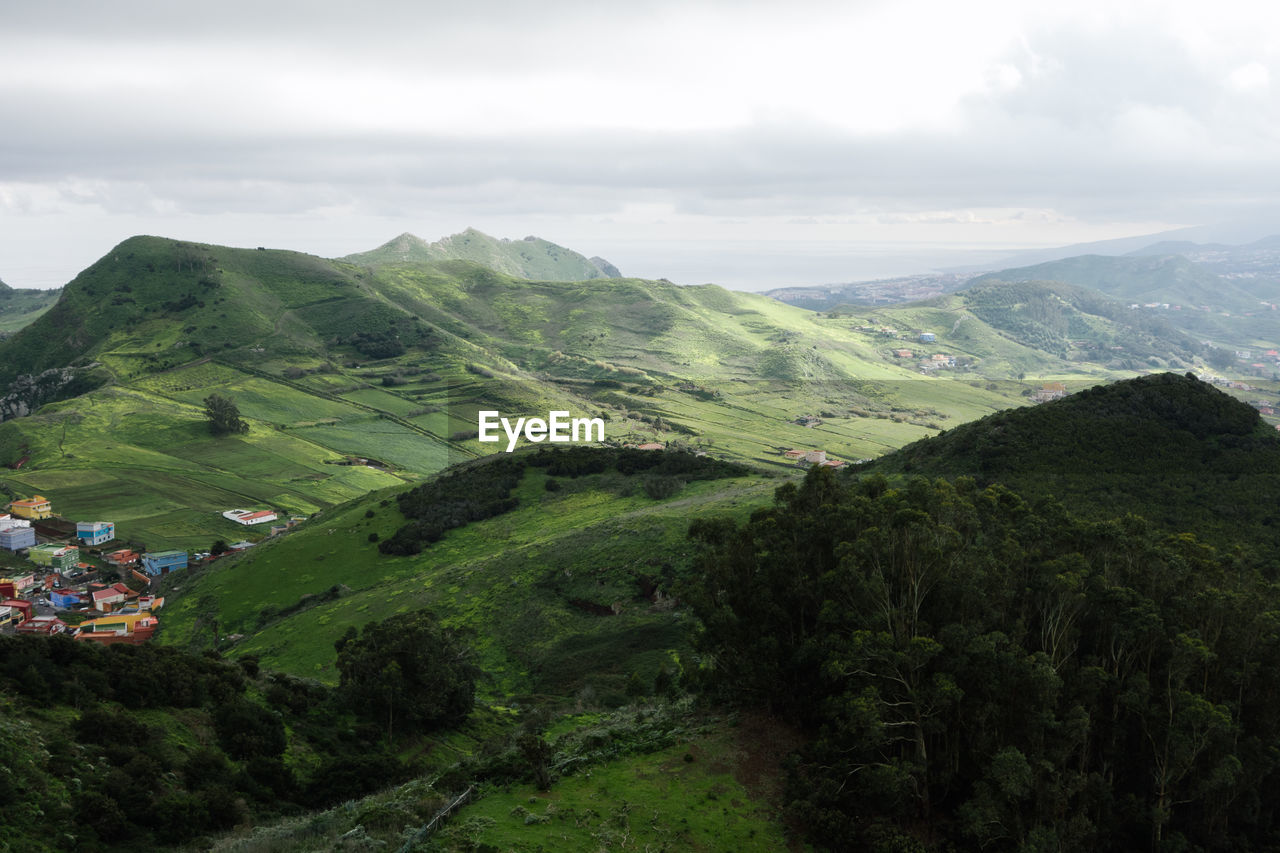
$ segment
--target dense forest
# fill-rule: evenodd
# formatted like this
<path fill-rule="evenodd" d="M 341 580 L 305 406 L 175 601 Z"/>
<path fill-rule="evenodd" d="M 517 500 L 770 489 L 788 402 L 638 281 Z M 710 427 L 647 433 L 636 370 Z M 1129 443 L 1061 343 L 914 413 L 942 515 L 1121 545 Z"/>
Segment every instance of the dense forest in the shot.
<path fill-rule="evenodd" d="M 155 645 L 98 645 L 60 636 L 50 638 L 0 637 L 0 688 L 4 703 L 0 723 L 0 822 L 7 828 L 0 849 L 42 851 L 164 848 L 241 825 L 331 805 L 409 778 L 418 771 L 395 750 L 390 721 L 417 736 L 460 723 L 472 710 L 475 675 L 466 648 L 427 612 L 407 613 L 344 637 L 337 646 L 341 681 L 336 688 L 259 668 L 251 656 L 232 662 Z"/>
<path fill-rule="evenodd" d="M 939 477 L 973 476 L 979 485 L 1002 483 L 1027 498 L 1053 498 L 1066 503 L 1076 514 L 1097 519 L 1135 512 L 1174 532 L 1190 531 L 1219 547 L 1251 550 L 1261 559 L 1273 559 L 1280 540 L 1280 435 L 1261 419 L 1257 410 L 1193 376 L 1164 373 L 1092 387 L 1050 403 L 1002 411 L 909 445 L 860 469 L 891 475 Z"/>
<path fill-rule="evenodd" d="M 1280 791 L 1280 696 L 1273 674 L 1280 668 L 1280 595 L 1275 576 L 1186 534 L 1171 535 L 1132 515 L 1105 521 L 1082 521 L 1051 500 L 1031 505 L 1003 487 L 916 478 L 895 489 L 878 474 L 848 484 L 817 468 L 801 484 L 780 487 L 773 507 L 759 511 L 745 524 L 702 522 L 690 532 L 704 547 L 700 580 L 689 593 L 703 626 L 698 642 L 712 668 L 710 682 L 726 699 L 771 708 L 811 734 L 789 770 L 788 811 L 811 841 L 834 850 L 1248 850 L 1280 847 L 1275 811 Z"/>

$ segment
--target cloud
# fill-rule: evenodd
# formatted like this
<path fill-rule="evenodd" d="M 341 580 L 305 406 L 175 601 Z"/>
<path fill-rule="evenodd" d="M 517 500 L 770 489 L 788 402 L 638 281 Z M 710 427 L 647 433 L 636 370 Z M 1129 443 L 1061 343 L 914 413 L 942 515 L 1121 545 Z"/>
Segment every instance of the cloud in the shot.
<path fill-rule="evenodd" d="M 441 3 L 227 2 L 216 7 L 124 0 L 118 4 L 75 2 L 14 7 L 0 36 L 0 115 L 19 116 L 0 136 L 0 216 L 87 217 L 309 217 L 356 215 L 465 225 L 474 221 L 604 222 L 624 233 L 642 209 L 683 228 L 683 235 L 775 232 L 784 234 L 882 227 L 906 234 L 1004 234 L 1013 243 L 1075 222 L 1110 228 L 1201 221 L 1239 212 L 1280 189 L 1273 153 L 1280 117 L 1268 92 L 1278 56 L 1265 34 L 1274 22 L 1235 10 L 1176 2 L 1043 8 L 1011 3 L 699 3 Z M 0 231 L 0 255 L 24 250 Z"/>

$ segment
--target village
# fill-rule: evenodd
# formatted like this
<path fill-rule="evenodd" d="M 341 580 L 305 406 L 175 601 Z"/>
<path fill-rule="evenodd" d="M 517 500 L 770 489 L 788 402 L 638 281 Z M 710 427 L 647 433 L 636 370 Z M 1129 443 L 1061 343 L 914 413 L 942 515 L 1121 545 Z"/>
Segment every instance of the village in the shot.
<path fill-rule="evenodd" d="M 156 612 L 164 607 L 164 597 L 155 593 L 162 578 L 246 549 L 256 543 L 245 540 L 204 552 L 168 549 L 154 551 L 118 541 L 113 521 L 71 521 L 55 514 L 50 500 L 38 494 L 26 499 L 12 500 L 0 518 L 0 571 L 9 575 L 0 579 L 0 632 L 44 636 L 66 634 L 85 642 L 143 644 L 153 638 L 161 624 Z M 229 521 L 248 527 L 280 521 L 278 514 L 270 510 L 231 509 L 220 514 Z M 297 516 L 269 528 L 268 537 L 280 535 L 306 519 Z"/>
<path fill-rule="evenodd" d="M 917 370 L 921 373 L 926 374 L 945 369 L 970 368 L 976 362 L 972 358 L 939 352 L 923 353 L 907 348 L 896 348 L 891 350 L 891 354 L 895 359 L 916 361 Z M 858 326 L 855 330 L 869 333 L 873 332 L 881 336 L 896 340 L 902 337 L 899 331 L 890 327 Z M 935 344 L 938 336 L 932 332 L 920 330 L 911 335 L 923 344 Z"/>

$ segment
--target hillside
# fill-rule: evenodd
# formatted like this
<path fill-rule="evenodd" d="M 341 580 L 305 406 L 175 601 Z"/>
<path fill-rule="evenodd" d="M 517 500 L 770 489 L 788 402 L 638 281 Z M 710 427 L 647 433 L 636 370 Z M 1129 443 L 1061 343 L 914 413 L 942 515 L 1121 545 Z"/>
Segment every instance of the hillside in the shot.
<path fill-rule="evenodd" d="M 113 665 L 187 649 L 144 677 L 61 652 L 48 659 L 0 647 L 0 674 L 12 696 L 0 737 L 32 753 L 15 765 L 16 843 L 66 846 L 44 838 L 55 823 L 114 850 L 180 843 L 217 850 L 352 849 L 780 849 L 800 836 L 833 849 L 1134 848 L 1162 832 L 1199 846 L 1215 832 L 1209 813 L 1232 818 L 1225 848 L 1263 845 L 1272 817 L 1248 799 L 1257 779 L 1273 786 L 1265 749 L 1280 727 L 1264 678 L 1280 656 L 1273 634 L 1274 593 L 1254 571 L 1280 542 L 1280 441 L 1251 408 L 1190 377 L 1164 374 L 1100 385 L 1053 403 L 1009 410 L 1027 387 L 980 373 L 1049 368 L 1081 385 L 1108 378 L 1105 368 L 1080 362 L 1079 340 L 1154 346 L 1159 334 L 1118 323 L 1114 304 L 1082 289 L 1040 283 L 992 284 L 910 305 L 820 316 L 756 296 L 628 279 L 570 282 L 524 281 L 460 260 L 364 267 L 299 255 L 134 238 L 68 286 L 69 358 L 98 365 L 102 386 L 0 425 L 7 486 L 49 495 L 67 515 L 110 518 L 148 543 L 192 547 L 246 533 L 217 513 L 250 502 L 311 516 L 289 532 L 162 581 L 169 600 L 157 645 L 108 652 Z M 465 726 L 447 731 L 405 731 L 340 691 L 339 651 L 373 623 L 429 610 L 468 650 L 478 700 Z M 530 448 L 495 456 L 471 435 L 481 406 L 526 413 L 553 405 L 606 416 L 610 440 L 660 439 L 668 448 Z M 871 456 L 937 432 L 845 475 L 780 467 L 780 449 L 797 446 Z M 923 374 L 891 350 L 914 342 L 884 332 L 936 335 L 926 350 L 964 355 L 951 380 Z M 210 390 L 233 396 L 251 427 L 244 436 L 210 437 L 199 410 Z M 39 338 L 65 329 L 41 320 L 14 340 L 33 352 L 30 370 L 62 366 Z M 434 836 L 431 822 L 463 791 L 472 795 Z M 730 716 L 696 712 L 723 697 L 743 705 Z"/>
<path fill-rule="evenodd" d="M 1260 301 L 1259 292 L 1276 292 L 1266 280 L 1224 275 L 1179 255 L 1136 255 L 1116 257 L 1082 256 L 988 274 L 971 280 L 970 287 L 999 282 L 1053 281 L 1096 289 L 1110 298 L 1138 307 L 1133 312 L 1156 317 L 1175 328 L 1228 347 L 1274 345 L 1277 340 L 1275 317 L 1269 306 Z"/>
<path fill-rule="evenodd" d="M 1084 255 L 1032 266 L 1005 270 L 985 275 L 971 281 L 970 286 L 988 282 L 1055 281 L 1095 289 L 1112 298 L 1131 303 L 1177 303 L 1189 308 L 1204 306 L 1228 310 L 1253 307 L 1257 302 L 1251 294 L 1225 281 L 1213 273 L 1179 255 L 1131 256 L 1116 257 L 1093 255 Z"/>
<path fill-rule="evenodd" d="M 1106 517 L 1136 513 L 1170 531 L 1190 531 L 1221 546 L 1272 547 L 1280 541 L 1280 437 L 1255 409 L 1190 376 L 1161 374 L 1092 387 L 1055 402 L 997 413 L 907 446 L 864 467 L 862 471 L 945 477 L 971 476 L 981 485 L 999 482 L 1028 497 L 1053 497 L 1085 516 Z"/>
<path fill-rule="evenodd" d="M 517 278 L 557 281 L 577 281 L 605 278 L 618 278 L 622 275 L 613 265 L 601 258 L 587 258 L 574 251 L 534 236 L 518 240 L 492 237 L 469 227 L 464 231 L 430 243 L 407 232 L 370 251 L 345 256 L 341 260 L 347 263 L 376 266 L 385 264 L 424 263 L 452 260 L 465 260 Z"/>
<path fill-rule="evenodd" d="M 668 475 L 607 467 L 609 451 L 584 449 L 586 462 L 580 474 L 529 454 L 493 457 L 441 474 L 449 496 L 469 496 L 481 490 L 494 467 L 518 466 L 510 505 L 493 517 L 463 524 L 414 554 L 398 555 L 381 550 L 406 523 L 404 500 L 385 490 L 340 506 L 283 537 L 179 579 L 184 588 L 180 603 L 166 612 L 164 643 L 182 646 L 209 644 L 196 627 L 197 613 L 215 606 L 223 634 L 237 637 L 222 648 L 237 657 L 252 653 L 268 667 L 333 682 L 332 645 L 346 629 L 408 609 L 428 607 L 448 623 L 479 636 L 480 694 L 494 702 L 534 696 L 566 702 L 588 694 L 607 704 L 619 704 L 632 671 L 650 683 L 663 666 L 674 668 L 688 651 L 687 627 L 675 591 L 687 578 L 690 564 L 685 532 L 690 518 L 722 513 L 740 514 L 766 501 L 776 483 L 734 466 L 706 475 Z M 634 451 L 646 465 L 670 460 L 667 453 Z M 671 480 L 658 492 L 654 478 Z"/>
<path fill-rule="evenodd" d="M 61 294 L 61 290 L 14 289 L 0 281 L 0 335 L 9 335 L 28 325 L 52 307 Z"/>
<path fill-rule="evenodd" d="M 242 535 L 213 510 L 262 503 L 303 515 L 498 449 L 475 440 L 479 409 L 525 415 L 559 409 L 607 417 L 609 440 L 676 442 L 711 449 L 719 455 L 777 465 L 792 447 L 824 449 L 839 459 L 865 458 L 1020 400 L 1021 385 L 986 381 L 977 369 L 963 382 L 939 381 L 895 360 L 884 339 L 855 330 L 847 320 L 818 316 L 757 295 L 628 279 L 559 282 L 519 280 L 463 260 L 362 266 L 287 251 L 239 249 L 140 236 L 122 243 L 68 284 L 54 308 L 0 345 L 0 378 L 24 389 L 12 411 L 41 410 L 0 424 L 0 465 L 21 466 L 2 478 L 13 493 L 48 495 L 62 512 L 116 518 L 124 535 L 158 547 L 207 547 L 211 539 Z M 232 398 L 251 427 L 246 435 L 215 438 L 205 428 L 201 401 L 212 391 Z M 357 459 L 374 459 L 374 466 L 341 464 Z M 1071 375 L 1097 376 L 1061 363 Z"/>
<path fill-rule="evenodd" d="M 1252 294 L 1258 299 L 1273 302 L 1280 301 L 1280 236 L 1273 235 L 1242 245 L 1231 245 L 1219 243 L 1198 243 L 1187 241 L 1172 241 L 1159 243 L 1131 252 L 1130 255 L 1179 254 Z"/>
<path fill-rule="evenodd" d="M 910 364 L 938 353 L 954 356 L 982 375 L 1028 375 L 1044 377 L 1106 377 L 1108 371 L 1183 368 L 1199 361 L 1205 349 L 1199 342 L 1167 324 L 1161 316 L 1135 311 L 1090 289 L 1053 282 L 987 283 L 917 302 L 882 307 L 838 306 L 829 310 L 828 315 L 881 342 L 887 353 L 902 348 L 911 351 Z M 882 329 L 896 330 L 898 338 L 886 339 Z"/>
<path fill-rule="evenodd" d="M 1003 414 L 894 454 L 881 464 L 915 462 L 908 473 L 1008 470 L 1029 486 L 1025 498 L 997 484 L 984 488 L 971 477 L 887 479 L 873 474 L 843 480 L 820 468 L 779 490 L 775 502 L 742 521 L 695 522 L 690 534 L 703 545 L 691 601 L 700 626 L 696 644 L 717 694 L 750 707 L 766 708 L 810 734 L 786 762 L 786 813 L 819 850 L 1220 850 L 1273 849 L 1280 837 L 1275 809 L 1260 806 L 1280 780 L 1275 761 L 1262 747 L 1280 737 L 1273 677 L 1280 659 L 1276 634 L 1275 521 L 1280 440 L 1256 433 L 1256 419 L 1233 400 L 1175 375 L 1128 381 L 1034 409 Z"/>

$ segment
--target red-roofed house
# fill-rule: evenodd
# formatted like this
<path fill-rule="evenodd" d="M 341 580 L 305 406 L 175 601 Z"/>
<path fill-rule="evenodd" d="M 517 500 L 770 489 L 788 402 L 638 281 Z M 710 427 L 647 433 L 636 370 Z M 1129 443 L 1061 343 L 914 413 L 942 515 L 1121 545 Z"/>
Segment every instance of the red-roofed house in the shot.
<path fill-rule="evenodd" d="M 91 595 L 93 606 L 98 611 L 109 612 L 117 606 L 123 604 L 127 599 L 126 593 L 121 591 L 122 584 L 117 584 L 111 587 L 95 591 Z"/>
<path fill-rule="evenodd" d="M 60 619 L 54 616 L 37 616 L 21 622 L 15 629 L 18 634 L 51 635 L 67 632 L 68 625 Z"/>
<path fill-rule="evenodd" d="M 23 620 L 31 618 L 33 614 L 33 606 L 31 602 L 21 599 L 10 598 L 0 601 L 0 606 L 12 608 L 14 611 L 15 622 L 19 622 Z"/>
<path fill-rule="evenodd" d="M 141 556 L 139 553 L 129 549 L 122 549 L 106 555 L 104 559 L 108 562 L 118 567 L 137 565 Z"/>

